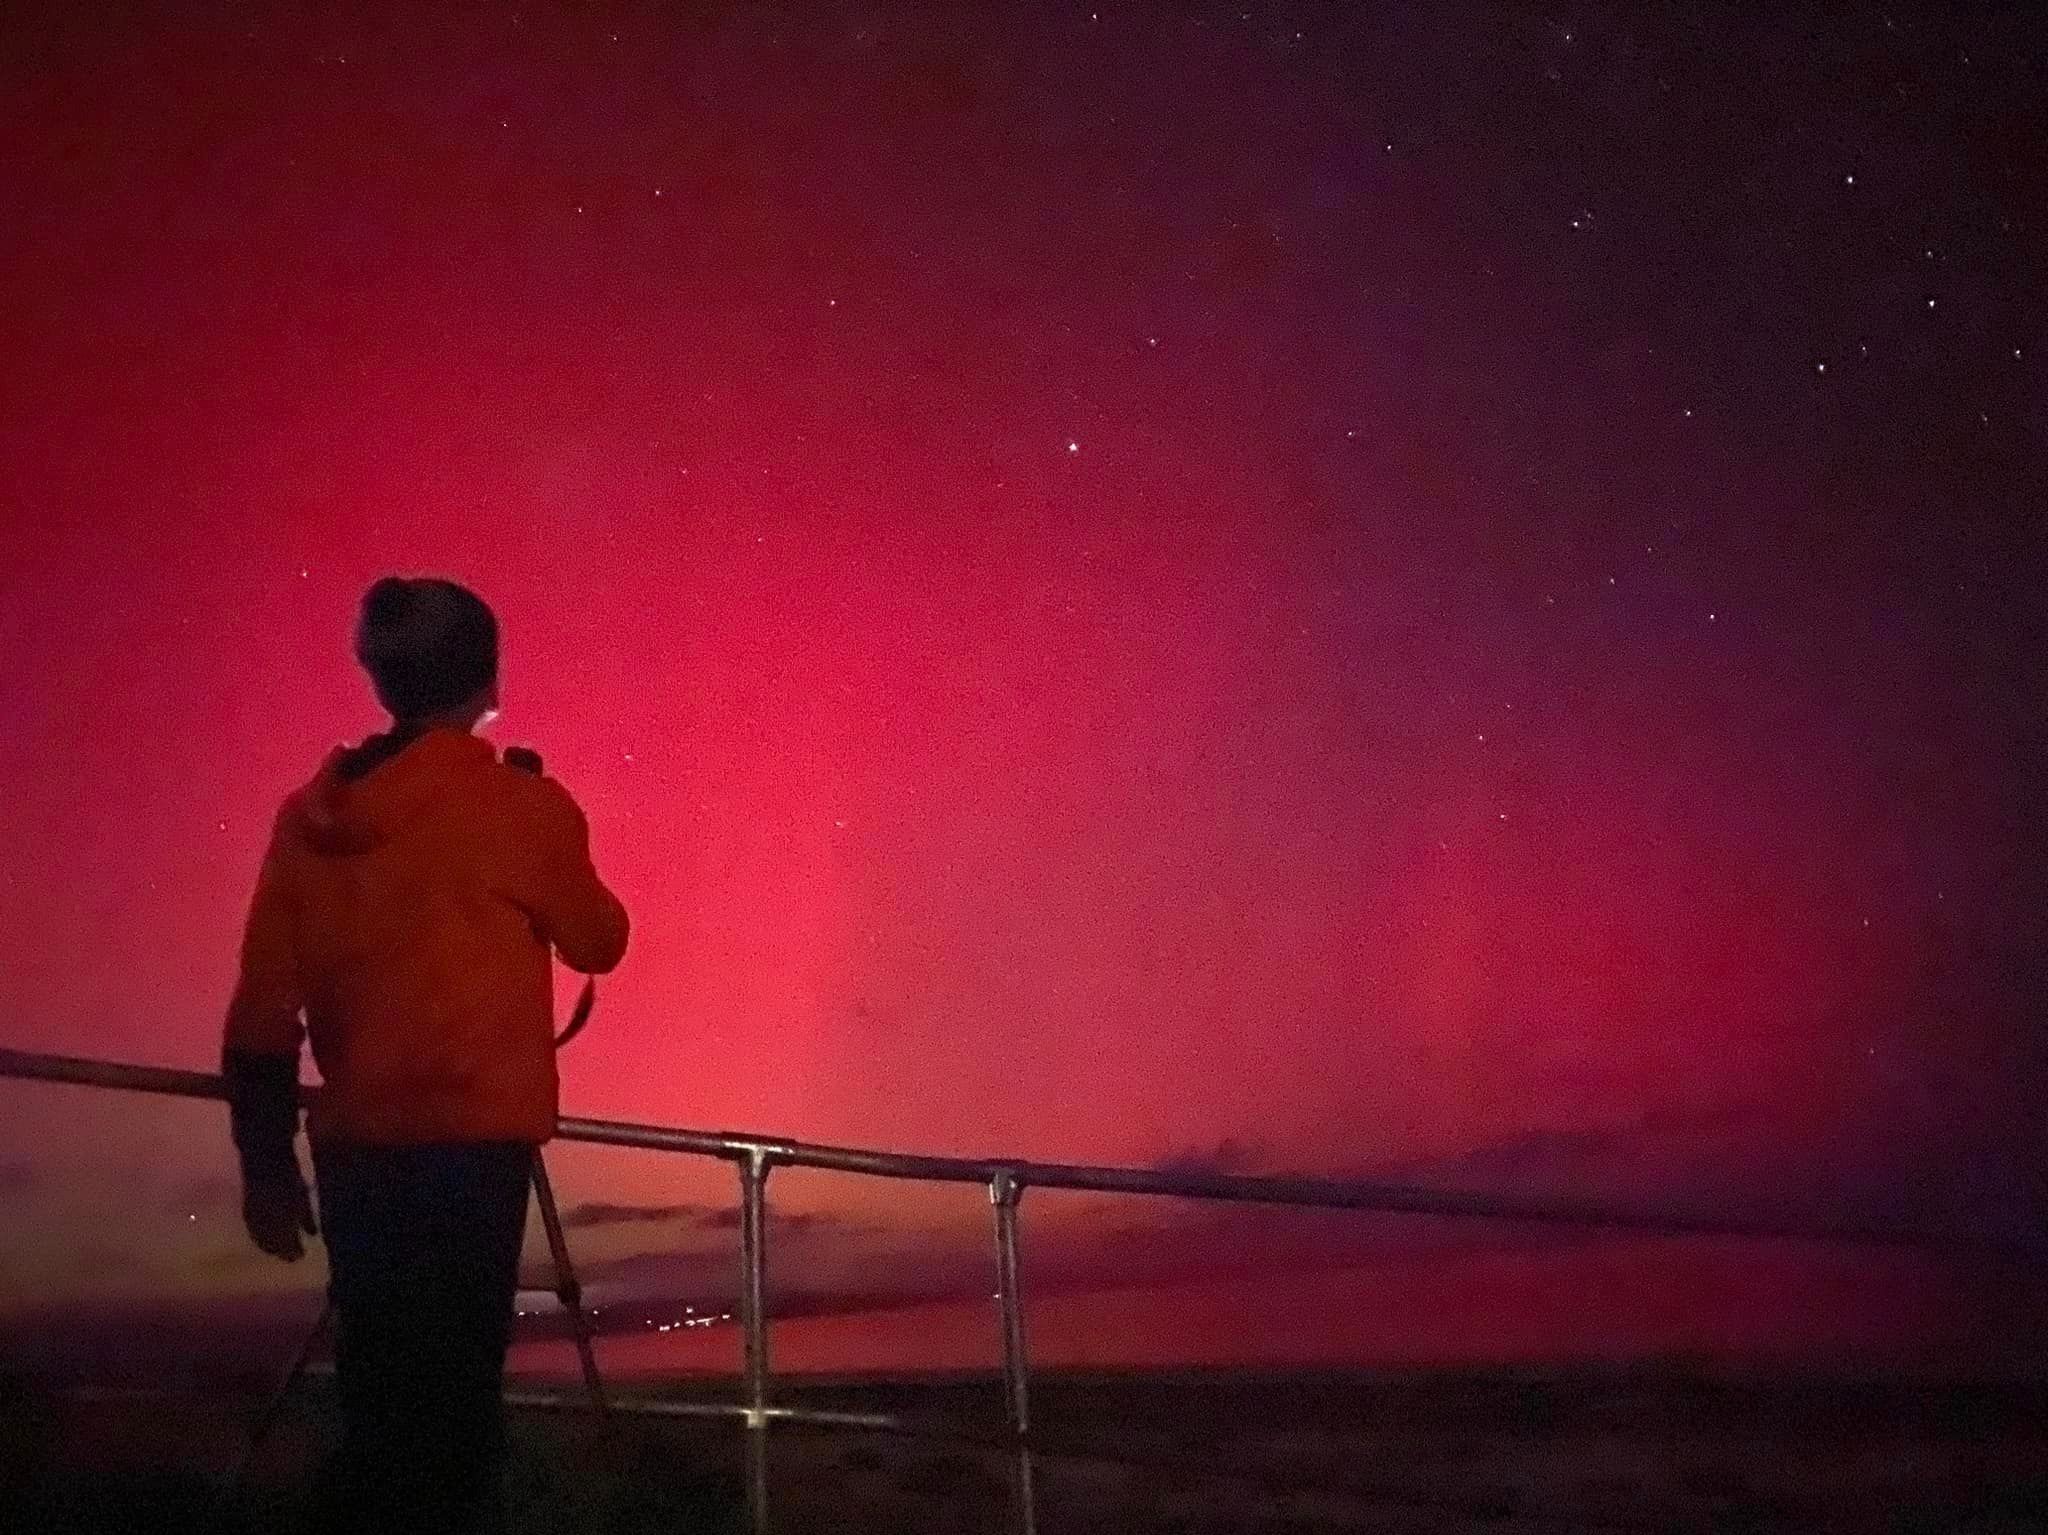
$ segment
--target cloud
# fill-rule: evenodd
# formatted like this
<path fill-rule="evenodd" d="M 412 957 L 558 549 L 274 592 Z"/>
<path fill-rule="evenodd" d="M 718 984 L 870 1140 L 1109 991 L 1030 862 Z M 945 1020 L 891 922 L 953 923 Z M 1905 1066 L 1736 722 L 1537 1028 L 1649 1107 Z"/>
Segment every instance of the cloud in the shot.
<path fill-rule="evenodd" d="M 709 1205 L 695 1202 L 663 1204 L 628 1204 L 593 1201 L 576 1204 L 561 1215 L 565 1230 L 620 1225 L 674 1223 L 693 1231 L 716 1233 L 738 1231 L 742 1218 L 738 1204 Z M 859 1224 L 822 1212 L 780 1212 L 770 1205 L 767 1216 L 770 1237 L 793 1236 L 827 1228 L 843 1231 L 859 1230 Z"/>
<path fill-rule="evenodd" d="M 1269 1155 L 1262 1144 L 1225 1136 L 1212 1146 L 1186 1148 L 1169 1153 L 1153 1164 L 1156 1171 L 1179 1176 L 1232 1176 L 1254 1173 L 1267 1165 Z"/>
<path fill-rule="evenodd" d="M 1746 1168 L 1755 1155 L 1757 1104 L 1737 1102 L 1693 1110 L 1659 1106 L 1622 1121 L 1571 1129 L 1538 1128 L 1498 1137 L 1453 1155 L 1368 1169 L 1364 1176 L 1394 1181 L 1497 1189 L 1525 1194 L 1583 1193 L 1593 1195 L 1676 1186 L 1682 1175 L 1704 1165 L 1724 1177 Z"/>
<path fill-rule="evenodd" d="M 980 1288 L 990 1262 L 981 1232 L 883 1229 L 824 1212 L 778 1212 L 769 1208 L 766 1250 L 771 1289 L 784 1303 L 795 1297 L 913 1295 Z M 731 1298 L 739 1276 L 736 1209 L 694 1207 L 671 1242 L 648 1250 L 590 1259 L 570 1254 L 589 1294 L 607 1305 L 646 1295 L 720 1304 Z M 524 1276 L 527 1289 L 552 1289 L 553 1267 L 543 1255 Z"/>
<path fill-rule="evenodd" d="M 643 1205 L 591 1201 L 576 1204 L 562 1213 L 561 1220 L 564 1229 L 573 1229 L 626 1224 L 677 1221 L 696 1223 L 707 1213 L 707 1207 L 690 1203 Z"/>
<path fill-rule="evenodd" d="M 766 1213 L 771 1241 L 777 1234 L 795 1235 L 828 1228 L 841 1231 L 854 1231 L 863 1229 L 860 1224 L 821 1212 L 778 1212 L 771 1207 Z M 699 1229 L 709 1231 L 737 1231 L 741 1224 L 741 1209 L 736 1205 L 716 1207 L 702 1215 L 695 1223 Z"/>

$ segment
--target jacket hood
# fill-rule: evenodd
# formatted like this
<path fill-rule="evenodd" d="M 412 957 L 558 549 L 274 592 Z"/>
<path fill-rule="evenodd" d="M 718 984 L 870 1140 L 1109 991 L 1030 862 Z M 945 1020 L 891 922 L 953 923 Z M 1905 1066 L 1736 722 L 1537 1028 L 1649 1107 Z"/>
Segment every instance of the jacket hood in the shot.
<path fill-rule="evenodd" d="M 296 816 L 299 832 L 312 850 L 327 856 L 362 855 L 386 843 L 438 799 L 457 792 L 479 762 L 495 762 L 495 753 L 490 743 L 459 729 L 435 729 L 421 735 L 353 781 L 346 775 L 349 764 L 382 744 L 383 738 L 374 736 L 361 747 L 336 747 L 328 754 L 316 776 L 297 795 Z"/>

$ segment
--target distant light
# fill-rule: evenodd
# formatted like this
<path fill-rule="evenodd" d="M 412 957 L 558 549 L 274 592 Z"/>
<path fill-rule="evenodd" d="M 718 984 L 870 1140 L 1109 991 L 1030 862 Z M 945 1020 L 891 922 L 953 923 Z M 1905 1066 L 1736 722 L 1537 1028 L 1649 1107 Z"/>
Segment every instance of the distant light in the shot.
<path fill-rule="evenodd" d="M 1066 451 L 1070 454 L 1077 454 L 1079 450 L 1079 446 L 1078 441 L 1073 440 L 1069 440 L 1066 445 Z"/>

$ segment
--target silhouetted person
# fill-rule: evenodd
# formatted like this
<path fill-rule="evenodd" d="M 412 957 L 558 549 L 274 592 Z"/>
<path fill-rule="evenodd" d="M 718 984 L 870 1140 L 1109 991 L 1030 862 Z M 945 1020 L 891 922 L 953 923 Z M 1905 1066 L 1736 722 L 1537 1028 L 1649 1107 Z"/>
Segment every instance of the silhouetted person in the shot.
<path fill-rule="evenodd" d="M 250 910 L 222 1051 L 248 1231 L 262 1251 L 294 1261 L 317 1228 L 294 1146 L 299 1045 L 307 1035 L 325 1087 L 306 1118 L 329 1264 L 344 1441 L 321 1475 L 316 1521 L 321 1530 L 435 1532 L 495 1527 L 504 1447 L 501 1389 L 534 1148 L 553 1134 L 557 1115 L 550 948 L 575 970 L 603 974 L 619 964 L 627 942 L 627 913 L 593 870 L 583 812 L 530 755 L 508 767 L 471 729 L 498 709 L 496 617 L 475 593 L 448 581 L 385 577 L 365 595 L 354 647 L 394 725 L 353 748 L 336 748 L 278 813 Z"/>

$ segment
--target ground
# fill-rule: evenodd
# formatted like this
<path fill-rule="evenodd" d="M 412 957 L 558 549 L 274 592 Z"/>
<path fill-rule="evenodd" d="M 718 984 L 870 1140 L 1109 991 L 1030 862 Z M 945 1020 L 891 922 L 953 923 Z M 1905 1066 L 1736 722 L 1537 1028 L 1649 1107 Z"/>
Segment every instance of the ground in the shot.
<path fill-rule="evenodd" d="M 1048 1378 L 1035 1396 L 1047 1450 L 1038 1472 L 1039 1529 L 1050 1535 L 1301 1535 L 1314 1531 L 1426 1532 L 1543 1530 L 2005 1532 L 2048 1530 L 2048 1392 L 2036 1387 L 1799 1380 L 1734 1382 L 1665 1371 L 1414 1374 Z M 304 1387 L 255 1463 L 235 1521 L 218 1520 L 218 1487 L 244 1442 L 252 1401 L 135 1395 L 93 1399 L 10 1391 L 0 1488 L 29 1517 L 0 1527 L 61 1532 L 292 1529 L 308 1465 L 333 1432 L 325 1381 Z M 741 1431 L 730 1421 L 623 1418 L 607 1433 L 582 1412 L 522 1410 L 513 1413 L 512 1535 L 742 1531 Z M 917 1531 L 947 1535 L 1007 1531 L 1008 1463 L 1001 1451 L 904 1436 L 778 1428 L 772 1458 L 774 1528 L 814 1535 Z M 812 1385 L 806 1398 L 987 1431 L 999 1425 L 999 1396 L 991 1380 Z"/>

